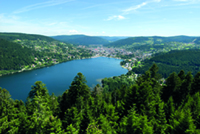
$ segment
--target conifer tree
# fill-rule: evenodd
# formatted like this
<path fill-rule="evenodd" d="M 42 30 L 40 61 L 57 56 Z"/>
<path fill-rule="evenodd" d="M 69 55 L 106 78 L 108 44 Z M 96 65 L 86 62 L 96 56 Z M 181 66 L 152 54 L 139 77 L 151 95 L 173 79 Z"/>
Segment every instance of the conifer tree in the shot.
<path fill-rule="evenodd" d="M 197 93 L 193 95 L 193 96 L 188 99 L 187 109 L 188 108 L 192 109 L 191 110 L 192 116 L 194 120 L 195 126 L 196 124 L 197 129 L 200 129 L 200 94 L 198 91 Z"/>
<path fill-rule="evenodd" d="M 173 113 L 175 112 L 175 108 L 173 100 L 173 98 L 174 97 L 170 96 L 167 103 L 165 103 L 165 110 L 166 118 L 169 124 L 169 122 L 170 118 Z"/>
<path fill-rule="evenodd" d="M 186 75 L 184 80 L 181 81 L 183 81 L 181 87 L 180 94 L 178 95 L 182 97 L 179 98 L 181 99 L 180 102 L 183 102 L 190 93 L 191 89 L 192 81 L 193 81 L 193 77 L 190 71 L 189 73 L 188 71 L 187 75 Z"/>
<path fill-rule="evenodd" d="M 74 129 L 79 130 L 80 133 L 80 126 L 81 122 L 83 119 L 83 113 L 78 111 L 79 110 L 75 107 L 71 107 L 70 109 L 66 109 L 68 110 L 66 111 L 62 121 L 63 128 L 67 131 L 69 130 L 66 130 L 70 128 L 70 132 L 71 131 Z"/>
<path fill-rule="evenodd" d="M 18 133 L 19 129 L 17 128 L 20 126 L 20 122 L 18 118 L 18 109 L 16 108 L 15 107 L 14 101 L 11 98 L 11 96 L 9 92 L 5 89 L 2 89 L 0 86 L 0 133 L 10 133 L 15 134 L 13 133 Z"/>
<path fill-rule="evenodd" d="M 60 105 L 64 106 L 65 104 L 62 103 L 66 102 L 65 98 L 66 100 L 67 98 L 68 104 L 70 106 L 65 106 L 69 108 L 70 108 L 70 107 L 75 105 L 76 103 L 76 102 L 80 96 L 82 96 L 84 101 L 88 99 L 86 98 L 89 98 L 90 92 L 89 88 L 86 84 L 87 81 L 86 80 L 83 74 L 82 73 L 78 73 L 77 76 L 76 76 L 71 84 L 71 85 L 67 93 L 66 92 L 62 98 L 63 102 L 60 102 L 63 104 Z"/>
<path fill-rule="evenodd" d="M 53 112 L 50 107 L 50 97 L 48 93 L 48 91 L 45 86 L 41 81 L 37 81 L 36 83 L 35 81 L 35 86 L 32 87 L 32 90 L 31 90 L 27 99 L 26 107 L 28 112 L 28 117 L 26 120 L 26 126 L 25 131 L 30 134 L 41 133 L 60 133 L 64 132 L 61 129 L 62 125 L 60 120 L 53 116 Z"/>
<path fill-rule="evenodd" d="M 103 134 L 102 130 L 100 128 L 99 130 L 99 125 L 96 124 L 98 123 L 93 120 L 88 126 L 88 128 L 86 130 L 86 134 Z"/>
<path fill-rule="evenodd" d="M 124 117 L 120 123 L 119 132 L 121 134 L 127 134 L 132 133 L 141 134 L 139 133 L 146 134 L 152 134 L 154 133 L 153 129 L 153 125 L 148 121 L 148 117 L 145 115 L 142 116 L 142 115 L 137 114 L 134 107 L 130 110 L 129 109 L 129 113 L 127 117 Z"/>
<path fill-rule="evenodd" d="M 167 79 L 166 81 L 166 85 L 163 90 L 162 99 L 163 97 L 164 102 L 167 102 L 170 96 L 172 96 L 175 103 L 177 103 L 180 99 L 181 101 L 180 97 L 181 98 L 180 94 L 181 80 L 177 75 L 175 72 L 171 74 L 170 75 Z"/>
<path fill-rule="evenodd" d="M 184 70 L 181 70 L 178 75 L 182 82 L 185 78 L 185 74 Z"/>
<path fill-rule="evenodd" d="M 184 110 L 185 111 L 181 110 L 179 110 L 179 109 L 174 112 L 176 113 L 173 113 L 171 118 L 170 121 L 170 125 L 172 126 L 171 129 L 170 133 L 173 134 L 182 133 L 180 134 L 189 133 L 196 133 L 196 125 L 195 127 L 194 122 L 192 118 L 190 109 Z"/>
<path fill-rule="evenodd" d="M 102 131 L 102 133 L 107 134 L 117 134 L 116 130 L 113 128 L 112 127 L 106 117 L 107 116 L 105 116 L 101 114 L 99 118 L 98 119 L 98 123 L 100 127 L 100 128 Z"/>
<path fill-rule="evenodd" d="M 200 72 L 198 72 L 195 76 L 192 84 L 191 95 L 194 95 L 195 93 L 200 91 Z"/>

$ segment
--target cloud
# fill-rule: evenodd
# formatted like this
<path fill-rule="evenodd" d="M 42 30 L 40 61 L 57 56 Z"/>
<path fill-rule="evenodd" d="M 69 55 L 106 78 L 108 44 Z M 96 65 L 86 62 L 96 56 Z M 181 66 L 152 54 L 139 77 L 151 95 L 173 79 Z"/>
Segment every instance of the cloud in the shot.
<path fill-rule="evenodd" d="M 54 6 L 66 3 L 74 0 L 51 0 L 49 1 L 44 2 L 31 5 L 24 7 L 13 12 L 15 14 L 17 14 L 30 11 L 36 9 L 43 8 L 47 7 Z"/>
<path fill-rule="evenodd" d="M 148 2 L 144 2 L 140 4 L 129 8 L 124 10 L 124 12 L 128 12 L 139 9 L 140 8 L 146 5 L 147 3 Z"/>
<path fill-rule="evenodd" d="M 141 8 L 147 5 L 147 4 L 157 2 L 158 3 L 162 1 L 160 0 L 150 0 L 152 1 L 147 1 L 142 3 L 135 6 L 130 7 L 122 11 L 125 13 L 128 13 L 132 11 L 136 11 L 136 10 Z"/>
<path fill-rule="evenodd" d="M 0 32 L 12 32 L 23 33 L 38 34 L 50 36 L 56 35 L 69 34 L 79 34 L 81 33 L 76 30 L 74 30 L 73 31 L 74 27 L 81 29 L 76 25 L 67 24 L 69 23 L 67 22 L 57 22 L 47 21 L 38 23 L 37 21 L 26 21 L 22 19 L 24 18 L 20 18 L 17 16 L 10 15 L 4 14 L 0 14 Z M 72 30 L 70 30 L 71 28 Z"/>
<path fill-rule="evenodd" d="M 173 0 L 176 1 L 182 2 L 186 2 L 195 1 L 193 0 Z"/>
<path fill-rule="evenodd" d="M 115 19 L 117 20 L 121 20 L 125 19 L 125 17 L 120 15 L 116 15 L 109 17 L 107 20 L 107 21 Z"/>
<path fill-rule="evenodd" d="M 193 3 L 197 3 L 200 2 L 200 0 L 174 0 L 172 1 L 181 2 Z"/>
<path fill-rule="evenodd" d="M 72 34 L 77 34 L 80 33 L 76 30 L 69 30 L 69 33 Z"/>

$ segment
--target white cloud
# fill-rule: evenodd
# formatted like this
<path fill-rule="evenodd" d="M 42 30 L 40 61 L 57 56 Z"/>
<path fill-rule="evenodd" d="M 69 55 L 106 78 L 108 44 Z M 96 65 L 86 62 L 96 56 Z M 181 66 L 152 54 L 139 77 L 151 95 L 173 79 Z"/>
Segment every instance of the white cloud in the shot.
<path fill-rule="evenodd" d="M 173 1 L 182 2 L 195 3 L 200 2 L 200 0 L 175 0 Z"/>
<path fill-rule="evenodd" d="M 153 2 L 161 2 L 161 0 L 153 0 Z"/>
<path fill-rule="evenodd" d="M 115 19 L 117 20 L 121 20 L 125 19 L 125 17 L 121 15 L 116 15 L 109 17 L 107 20 L 107 21 Z"/>
<path fill-rule="evenodd" d="M 25 33 L 36 34 L 40 34 L 49 36 L 56 35 L 60 35 L 65 34 L 63 35 L 70 34 L 79 34 L 81 33 L 76 30 L 73 30 L 73 28 L 78 26 L 70 25 L 66 22 L 42 22 L 38 23 L 37 21 L 25 21 L 20 18 L 17 16 L 10 16 L 6 14 L 0 14 L 0 32 L 10 32 Z M 72 30 L 70 30 L 71 28 Z"/>
<path fill-rule="evenodd" d="M 124 10 L 124 12 L 128 12 L 139 9 L 140 8 L 146 5 L 147 3 L 148 2 L 144 2 L 140 4 L 129 8 Z"/>
<path fill-rule="evenodd" d="M 174 1 L 187 2 L 192 0 L 174 0 Z M 192 1 L 193 1 L 193 0 Z"/>
<path fill-rule="evenodd" d="M 152 1 L 148 1 L 141 3 L 141 4 L 130 7 L 122 11 L 125 13 L 128 13 L 132 11 L 136 11 L 136 10 L 141 8 L 147 5 L 147 4 L 157 2 L 158 3 L 162 1 L 160 0 L 150 0 Z"/>
<path fill-rule="evenodd" d="M 47 7 L 54 6 L 66 3 L 74 0 L 51 0 L 49 1 L 44 2 L 31 5 L 24 7 L 15 11 L 14 10 L 14 14 L 22 13 L 25 12 L 36 9 Z"/>
<path fill-rule="evenodd" d="M 69 30 L 69 34 L 77 34 L 80 33 L 76 30 Z"/>

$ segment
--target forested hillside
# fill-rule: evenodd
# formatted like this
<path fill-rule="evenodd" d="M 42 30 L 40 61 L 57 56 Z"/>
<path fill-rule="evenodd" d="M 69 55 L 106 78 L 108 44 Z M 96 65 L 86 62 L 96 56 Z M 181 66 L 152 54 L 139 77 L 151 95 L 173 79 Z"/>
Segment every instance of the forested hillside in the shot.
<path fill-rule="evenodd" d="M 197 38 L 197 37 L 181 36 L 167 37 L 151 36 L 153 37 L 149 36 L 151 37 L 131 37 L 124 39 L 113 42 L 106 45 L 106 46 L 113 47 L 119 47 L 130 46 L 132 47 L 140 45 L 144 45 L 148 44 L 150 45 L 154 44 L 158 44 L 170 42 L 176 42 L 189 43 L 195 41 L 193 40 Z"/>
<path fill-rule="evenodd" d="M 130 134 L 134 133 L 141 134 L 184 134 L 188 133 L 193 134 L 200 134 L 200 128 L 200 71 L 193 77 L 190 72 L 186 74 L 182 70 L 178 75 L 175 73 L 170 74 L 163 86 L 161 83 L 157 73 L 158 67 L 154 64 L 146 73 L 139 77 L 137 79 L 131 86 L 125 86 L 121 85 L 121 87 L 109 92 L 104 90 L 99 84 L 91 92 L 86 84 L 86 80 L 82 73 L 78 73 L 71 84 L 70 88 L 63 93 L 62 96 L 57 97 L 53 94 L 49 95 L 48 91 L 45 86 L 41 81 L 37 81 L 30 92 L 25 103 L 17 100 L 12 100 L 9 92 L 5 89 L 0 88 L 0 103 L 0 116 L 0 133 L 10 133 L 19 134 L 26 133 L 30 134 L 43 133 L 48 134 L 52 133 L 61 134 L 65 133 L 68 134 Z"/>
<path fill-rule="evenodd" d="M 100 45 L 109 43 L 108 40 L 104 39 L 100 37 L 91 36 L 81 35 L 62 35 L 58 36 L 53 36 L 51 37 L 57 40 L 65 42 L 74 44 L 79 45 Z"/>
<path fill-rule="evenodd" d="M 196 44 L 200 44 L 200 37 L 199 37 L 194 41 Z"/>
<path fill-rule="evenodd" d="M 49 37 L 38 35 L 25 34 L 15 33 L 0 33 L 0 37 L 1 51 L 0 56 L 1 54 L 1 59 L 0 75 L 8 74 L 12 73 L 19 72 L 26 70 L 30 70 L 36 68 L 38 68 L 55 64 L 62 62 L 71 60 L 76 59 L 80 59 L 90 57 L 93 55 L 93 51 L 85 49 L 76 47 L 71 44 L 67 44 L 53 39 Z"/>
<path fill-rule="evenodd" d="M 17 33 L 0 33 L 0 38 L 1 38 L 11 41 L 18 39 L 19 40 L 36 40 L 51 41 L 56 41 L 54 39 L 46 36 L 40 35 L 31 34 Z"/>
<path fill-rule="evenodd" d="M 170 73 L 174 72 L 178 73 L 182 68 L 185 72 L 192 71 L 192 72 L 193 75 L 200 71 L 200 58 L 199 60 L 200 54 L 200 50 L 196 50 L 198 49 L 194 50 L 177 50 L 171 51 L 167 53 L 160 53 L 156 54 L 153 58 L 142 61 L 141 66 L 137 67 L 132 69 L 132 72 L 134 72 L 137 74 L 142 74 L 151 67 L 152 64 L 155 63 L 158 65 L 159 69 L 159 73 L 163 75 L 162 76 L 166 78 Z"/>
<path fill-rule="evenodd" d="M 123 39 L 128 38 L 128 36 L 97 36 L 100 37 L 109 41 L 110 42 L 112 42 Z"/>
<path fill-rule="evenodd" d="M 34 59 L 34 58 L 37 54 L 37 52 L 36 51 L 26 47 L 23 47 L 20 45 L 19 44 L 4 40 L 5 39 L 0 39 L 0 70 L 18 70 L 22 67 L 21 66 L 25 65 L 25 66 L 33 63 Z"/>

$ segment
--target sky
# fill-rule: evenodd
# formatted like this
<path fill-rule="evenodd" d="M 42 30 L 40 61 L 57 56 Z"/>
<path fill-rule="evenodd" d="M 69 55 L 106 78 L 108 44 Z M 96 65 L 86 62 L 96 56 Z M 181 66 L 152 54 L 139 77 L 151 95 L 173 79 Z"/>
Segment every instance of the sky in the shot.
<path fill-rule="evenodd" d="M 200 0 L 0 0 L 0 32 L 13 32 L 35 34 L 39 34 L 48 36 L 82 34 L 93 36 L 173 36 L 177 35 L 200 36 Z"/>

